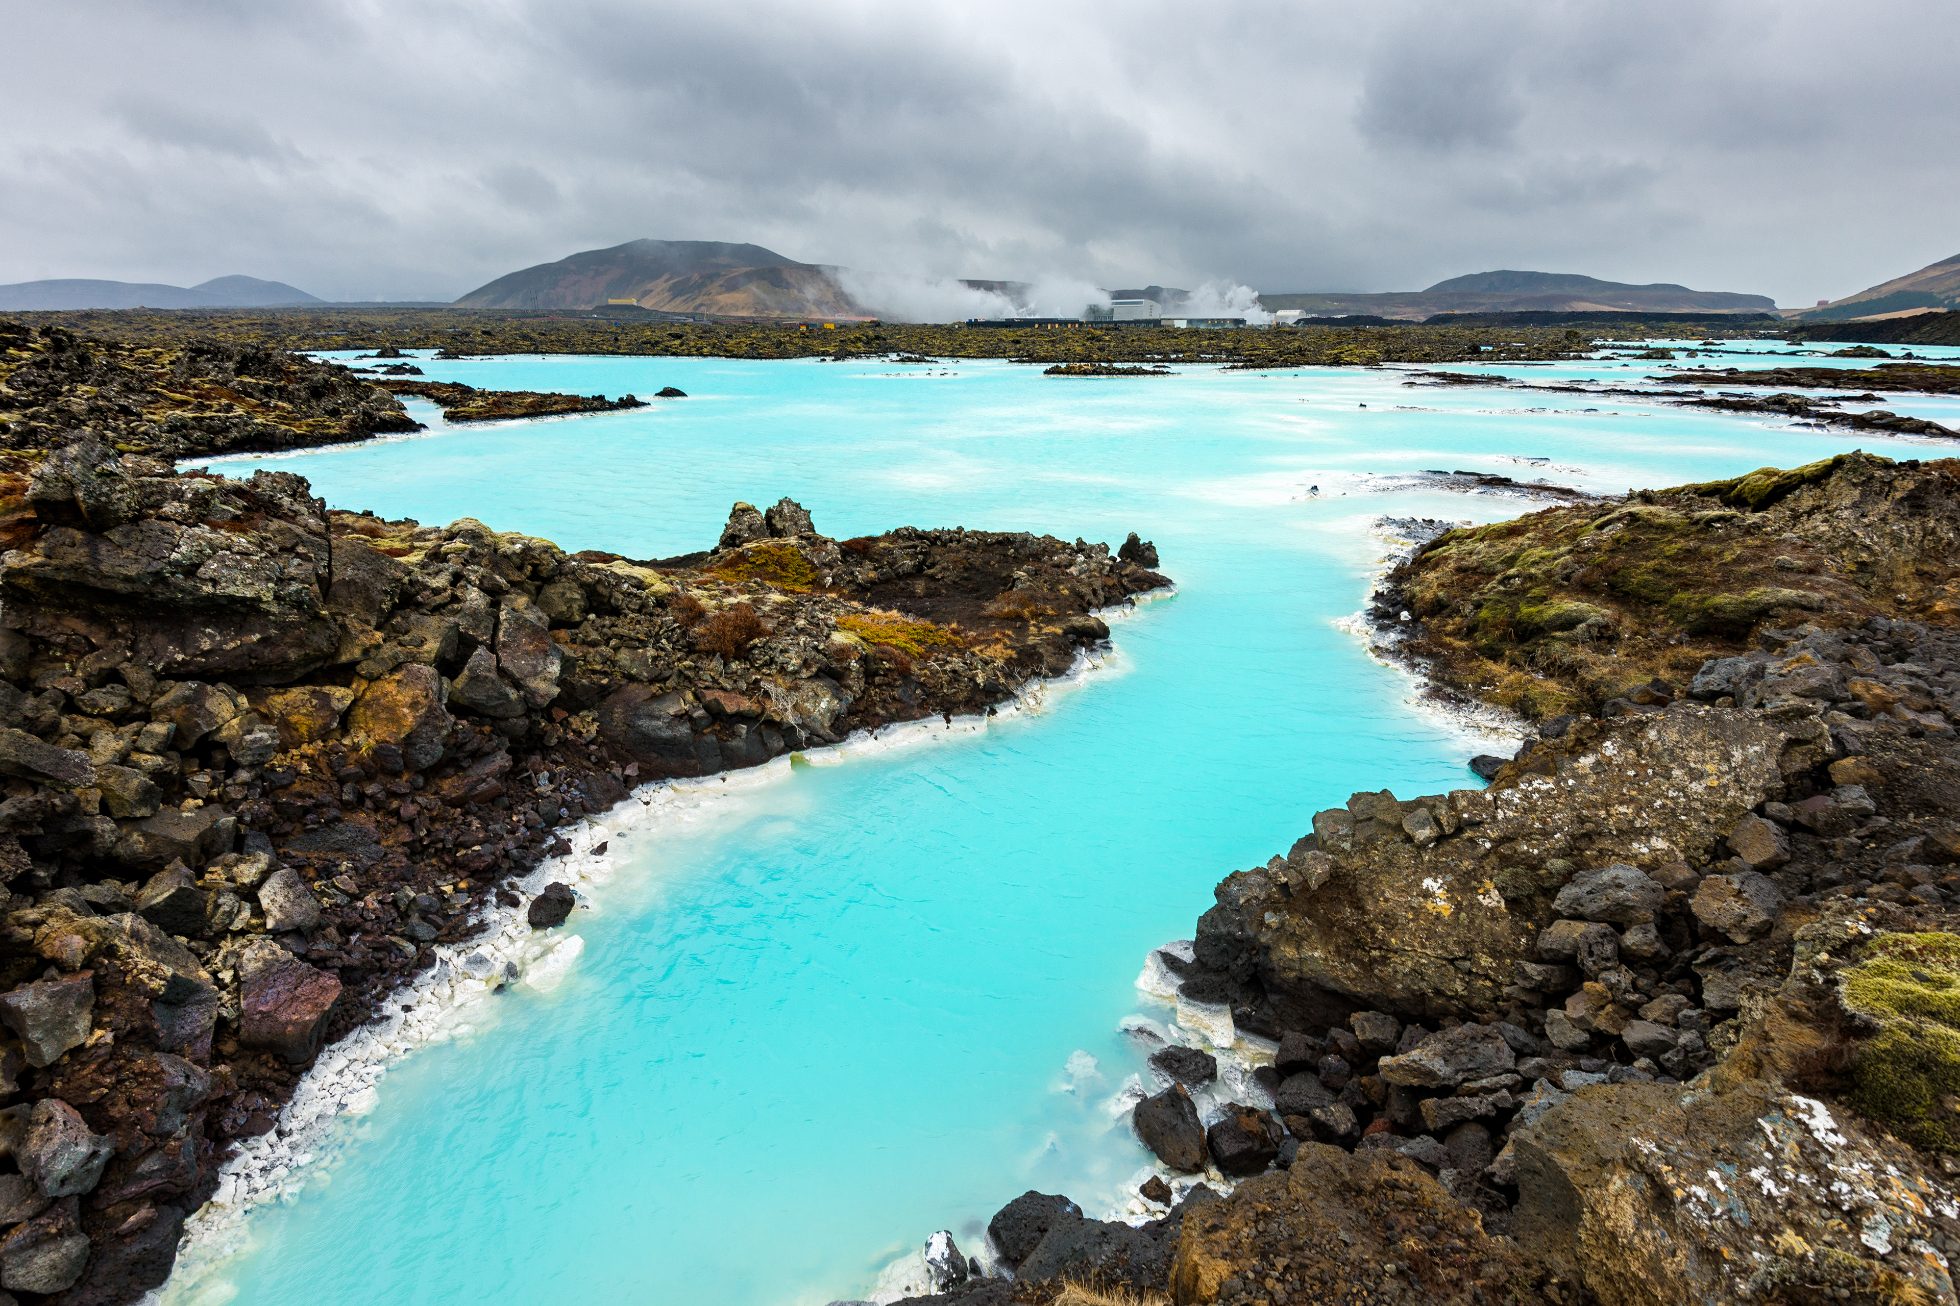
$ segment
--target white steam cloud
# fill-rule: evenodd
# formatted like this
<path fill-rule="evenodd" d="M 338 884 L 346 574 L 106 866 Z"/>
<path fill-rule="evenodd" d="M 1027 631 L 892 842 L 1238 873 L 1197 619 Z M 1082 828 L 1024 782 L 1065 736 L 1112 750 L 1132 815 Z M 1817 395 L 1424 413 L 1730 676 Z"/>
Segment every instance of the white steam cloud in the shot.
<path fill-rule="evenodd" d="M 900 273 L 839 268 L 833 270 L 838 283 L 854 301 L 886 321 L 932 323 L 956 322 L 974 318 L 1041 317 L 1080 318 L 1089 305 L 1108 306 L 1110 292 L 1080 279 L 1053 277 L 997 289 L 968 285 L 956 279 L 926 277 Z M 1258 305 L 1256 292 L 1242 284 L 1215 280 L 1161 305 L 1164 316 L 1239 317 L 1256 326 L 1270 323 L 1272 315 Z"/>

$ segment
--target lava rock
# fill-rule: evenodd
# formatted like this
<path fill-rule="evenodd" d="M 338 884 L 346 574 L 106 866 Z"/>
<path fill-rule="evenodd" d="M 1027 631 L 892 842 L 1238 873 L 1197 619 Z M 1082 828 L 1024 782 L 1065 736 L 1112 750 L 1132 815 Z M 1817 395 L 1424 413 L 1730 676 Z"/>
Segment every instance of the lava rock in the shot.
<path fill-rule="evenodd" d="M 293 1064 L 306 1064 L 317 1052 L 331 1011 L 342 990 L 339 979 L 295 957 L 277 945 L 262 940 L 247 947 L 239 963 L 240 998 L 239 1039 L 242 1044 L 271 1051 Z"/>
<path fill-rule="evenodd" d="M 18 1160 L 21 1171 L 45 1196 L 55 1199 L 87 1193 L 96 1187 L 115 1145 L 110 1137 L 93 1133 L 73 1106 L 57 1098 L 44 1098 L 32 1106 Z"/>
<path fill-rule="evenodd" d="M 1760 872 L 1749 871 L 1736 875 L 1717 875 L 1705 877 L 1690 903 L 1694 915 L 1707 926 L 1724 934 L 1734 942 L 1746 943 L 1761 937 L 1770 930 L 1782 908 L 1783 895 L 1774 882 Z"/>
<path fill-rule="evenodd" d="M 259 887 L 258 896 L 268 931 L 275 933 L 295 931 L 311 936 L 320 926 L 323 918 L 319 903 L 313 892 L 295 870 L 289 867 L 281 867 L 266 878 Z"/>
<path fill-rule="evenodd" d="M 208 913 L 207 895 L 198 888 L 191 873 L 180 865 L 157 872 L 143 887 L 136 899 L 136 908 L 141 915 L 171 935 L 194 937 L 203 933 Z"/>
<path fill-rule="evenodd" d="M 576 895 L 569 885 L 559 882 L 552 882 L 544 887 L 532 900 L 527 909 L 527 921 L 534 930 L 554 928 L 563 924 L 568 918 L 576 904 Z"/>
<path fill-rule="evenodd" d="M 1378 1070 L 1384 1080 L 1398 1086 L 1422 1089 L 1450 1088 L 1468 1081 L 1511 1070 L 1516 1066 L 1515 1054 L 1500 1032 L 1488 1025 L 1466 1024 L 1425 1037 L 1414 1049 L 1401 1055 L 1382 1058 Z"/>
<path fill-rule="evenodd" d="M 1130 532 L 1116 554 L 1120 561 L 1155 570 L 1160 564 L 1159 554 L 1153 542 L 1141 540 L 1137 532 Z"/>
<path fill-rule="evenodd" d="M 1732 851 L 1752 870 L 1761 871 L 1773 870 L 1788 863 L 1791 855 L 1787 834 L 1780 826 L 1759 816 L 1752 814 L 1744 817 L 1727 836 Z"/>
<path fill-rule="evenodd" d="M 1666 890 L 1642 871 L 1630 865 L 1616 863 L 1579 872 L 1558 892 L 1552 908 L 1559 916 L 1623 926 L 1650 923 L 1665 900 Z"/>
<path fill-rule="evenodd" d="M 83 971 L 71 976 L 24 984 L 0 996 L 0 1020 L 21 1039 L 28 1065 L 38 1068 L 47 1067 L 69 1050 L 81 1045 L 89 1036 L 95 996 L 92 971 Z"/>
<path fill-rule="evenodd" d="M 750 503 L 738 501 L 733 505 L 716 547 L 721 550 L 736 548 L 767 538 L 769 533 L 763 514 Z"/>
<path fill-rule="evenodd" d="M 924 1257 L 928 1286 L 935 1292 L 943 1292 L 967 1281 L 969 1274 L 969 1263 L 957 1246 L 950 1231 L 941 1230 L 932 1234 L 925 1244 Z"/>
<path fill-rule="evenodd" d="M 1267 1112 L 1241 1104 L 1230 1104 L 1222 1118 L 1205 1132 L 1205 1144 L 1220 1172 L 1233 1177 L 1243 1177 L 1259 1173 L 1269 1168 L 1277 1157 L 1282 1135 L 1281 1129 Z"/>
<path fill-rule="evenodd" d="M 1179 1045 L 1171 1045 L 1158 1050 L 1149 1057 L 1150 1064 L 1177 1083 L 1196 1087 L 1212 1082 L 1217 1079 L 1218 1067 L 1215 1056 L 1200 1049 Z"/>
<path fill-rule="evenodd" d="M 1006 1204 L 988 1222 L 988 1236 L 1003 1262 L 1011 1267 L 1019 1267 L 1035 1249 L 1057 1220 L 1081 1217 L 1081 1209 L 1066 1196 L 1045 1194 L 1030 1190 Z"/>
<path fill-rule="evenodd" d="M 1169 1168 L 1186 1173 L 1201 1171 L 1205 1168 L 1206 1134 L 1194 1103 L 1182 1083 L 1177 1083 L 1160 1093 L 1144 1099 L 1133 1110 L 1132 1123 L 1139 1140 Z"/>

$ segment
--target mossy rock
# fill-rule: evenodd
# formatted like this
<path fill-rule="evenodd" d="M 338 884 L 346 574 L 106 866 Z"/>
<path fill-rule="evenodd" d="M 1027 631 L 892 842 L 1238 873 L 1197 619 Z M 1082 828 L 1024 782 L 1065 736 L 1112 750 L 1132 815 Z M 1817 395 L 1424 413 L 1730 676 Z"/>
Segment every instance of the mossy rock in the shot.
<path fill-rule="evenodd" d="M 1685 596 L 1674 605 L 1675 614 L 1690 634 L 1739 638 L 1746 635 L 1762 620 L 1780 611 L 1821 609 L 1826 601 L 1814 593 L 1777 587 L 1759 587 L 1740 594 L 1727 593 L 1699 596 Z"/>
<path fill-rule="evenodd" d="M 1838 456 L 1789 469 L 1763 468 L 1731 480 L 1705 483 L 1687 488 L 1719 499 L 1732 507 L 1752 511 L 1761 511 L 1804 486 L 1825 480 L 1845 462 L 1849 455 Z"/>
<path fill-rule="evenodd" d="M 1606 611 L 1587 603 L 1568 600 L 1551 600 L 1520 608 L 1518 615 L 1518 624 L 1521 631 L 1527 634 L 1537 632 L 1557 634 L 1572 631 L 1595 621 L 1605 622 L 1610 620 Z"/>
<path fill-rule="evenodd" d="M 735 582 L 754 580 L 789 592 L 810 592 L 821 583 L 821 575 L 801 550 L 787 540 L 771 539 L 744 545 L 711 570 L 709 574 L 719 579 Z"/>
<path fill-rule="evenodd" d="M 1867 946 L 1860 961 L 1840 975 L 1840 1001 L 1846 1010 L 1874 1026 L 1876 1031 L 1859 1046 L 1853 1068 L 1853 1105 L 1918 1148 L 1960 1154 L 1960 936 L 1944 933 L 1883 935 Z"/>

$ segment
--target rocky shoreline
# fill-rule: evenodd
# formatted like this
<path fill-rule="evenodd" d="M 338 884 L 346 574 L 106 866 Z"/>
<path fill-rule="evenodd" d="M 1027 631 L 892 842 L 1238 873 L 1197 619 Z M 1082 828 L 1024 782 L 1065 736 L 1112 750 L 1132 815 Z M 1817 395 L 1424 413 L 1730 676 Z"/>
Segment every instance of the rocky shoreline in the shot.
<path fill-rule="evenodd" d="M 1434 657 L 1438 609 L 1407 611 L 1408 596 L 1448 592 L 1466 628 L 1511 591 L 1468 586 L 1454 551 L 1498 537 L 1555 585 L 1601 586 L 1602 576 L 1561 572 L 1555 550 L 1578 519 L 1589 537 L 1652 506 L 1702 517 L 1698 543 L 1719 573 L 1832 551 L 1841 583 L 1801 611 L 1810 624 L 1777 626 L 1770 610 L 1715 633 L 1663 609 L 1603 627 L 1583 638 L 1620 649 L 1618 693 L 1598 672 L 1525 651 L 1534 676 L 1585 693 L 1577 711 L 1536 711 L 1536 731 L 1484 788 L 1413 799 L 1359 792 L 1268 865 L 1228 876 L 1188 946 L 1160 951 L 1152 966 L 1175 982 L 1184 1044 L 1159 1050 L 1132 1124 L 1162 1169 L 1139 1193 L 1165 1214 L 1136 1223 L 1090 1219 L 1062 1196 L 1025 1193 L 995 1216 L 979 1263 L 941 1251 L 933 1306 L 1068 1301 L 1073 1284 L 1174 1303 L 1849 1301 L 1957 1301 L 1949 1264 L 1960 1251 L 1960 933 L 1960 654 L 1945 536 L 1956 519 L 1943 493 L 1960 464 L 1894 465 L 1850 455 L 1813 468 L 1539 513 L 1518 522 L 1441 534 L 1396 571 L 1400 598 L 1381 603 L 1412 654 L 1452 692 L 1489 701 L 1488 663 L 1513 647 L 1508 633 L 1465 657 Z M 1221 1096 L 1215 1046 L 1228 1042 L 1266 1064 Z M 1634 566 L 1681 555 L 1663 530 L 1621 543 Z"/>
<path fill-rule="evenodd" d="M 244 481 L 175 471 L 160 457 L 360 438 L 404 415 L 393 399 L 330 366 L 214 346 L 170 360 L 43 332 L 18 335 L 3 371 L 12 477 L 0 510 L 0 881 L 6 889 L 0 972 L 0 1292 L 60 1303 L 126 1302 L 168 1274 L 186 1216 L 213 1194 L 228 1148 L 271 1131 L 320 1049 L 363 1027 L 410 982 L 461 948 L 466 969 L 486 911 L 524 912 L 526 929 L 558 925 L 577 902 L 569 885 L 546 885 L 528 899 L 511 886 L 569 846 L 561 833 L 651 781 L 750 767 L 878 725 L 988 712 L 1031 679 L 1062 674 L 1109 633 L 1094 611 L 1164 585 L 1151 546 L 1132 537 L 1121 550 L 1019 534 L 909 530 L 842 542 L 820 535 L 797 505 L 737 506 L 715 547 L 664 563 L 578 552 L 466 520 L 441 528 L 329 510 L 297 475 L 261 472 Z M 227 397 L 174 390 L 183 364 L 225 374 Z M 242 383 L 290 370 L 297 384 L 276 407 Z"/>
<path fill-rule="evenodd" d="M 427 399 L 439 405 L 447 422 L 464 423 L 621 411 L 648 406 L 647 402 L 629 393 L 613 400 L 601 395 L 584 396 L 560 393 L 527 391 L 489 391 L 454 382 L 433 382 L 389 377 L 377 383 L 389 393 Z M 686 397 L 678 388 L 666 387 L 655 397 L 665 399 Z"/>

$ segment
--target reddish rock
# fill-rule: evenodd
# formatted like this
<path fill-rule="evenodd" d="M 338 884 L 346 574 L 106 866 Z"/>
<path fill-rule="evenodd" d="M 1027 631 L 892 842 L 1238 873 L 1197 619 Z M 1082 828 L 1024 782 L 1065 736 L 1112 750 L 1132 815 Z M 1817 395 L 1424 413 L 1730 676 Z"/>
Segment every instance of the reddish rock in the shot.
<path fill-rule="evenodd" d="M 243 1044 L 271 1051 L 294 1064 L 304 1064 L 316 1054 L 330 1013 L 343 987 L 337 978 L 295 957 L 276 945 L 260 942 L 248 949 L 240 964 L 241 1004 L 239 1038 Z"/>

